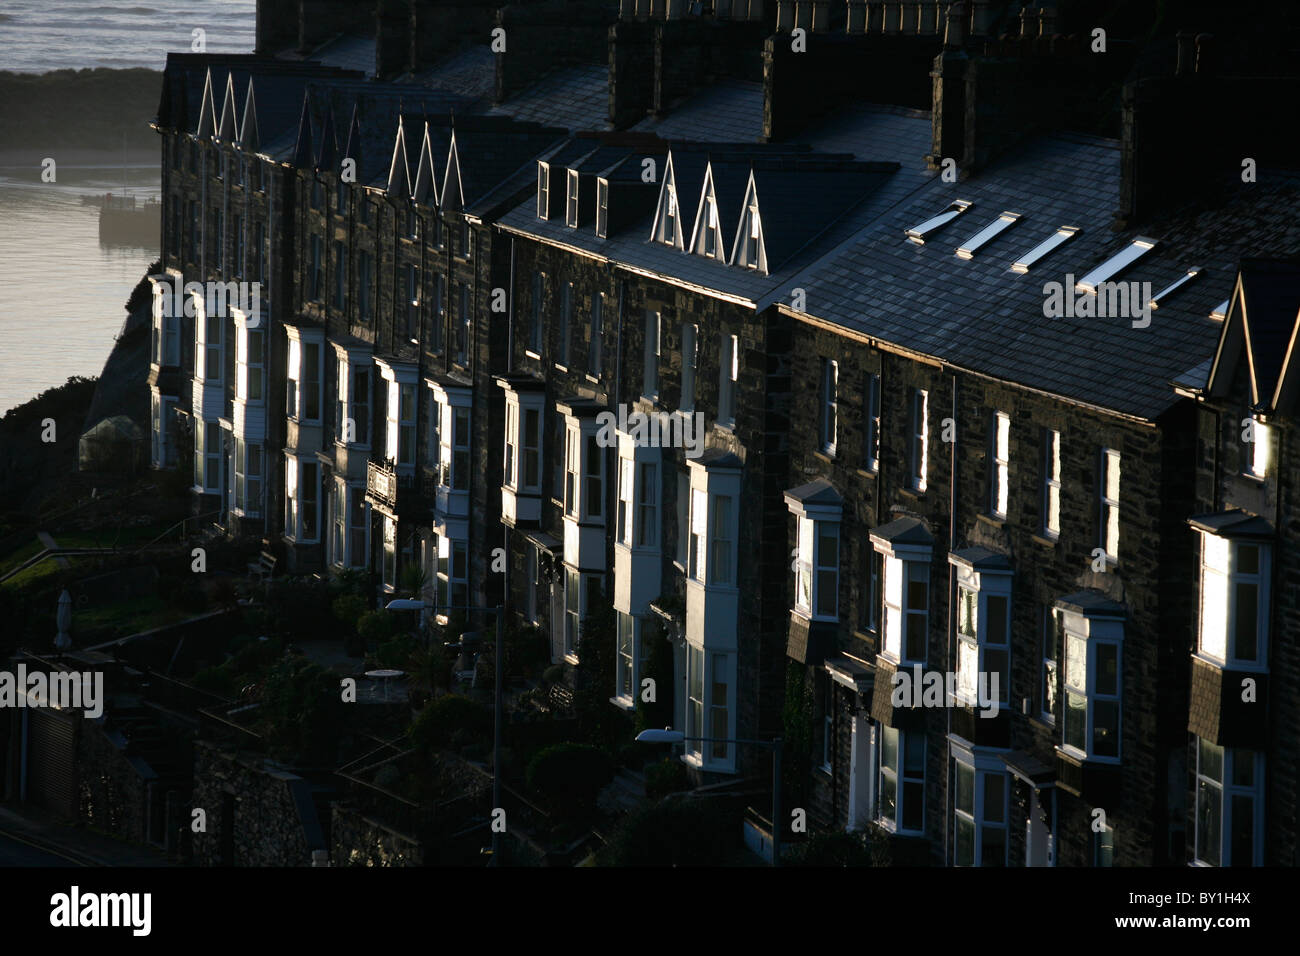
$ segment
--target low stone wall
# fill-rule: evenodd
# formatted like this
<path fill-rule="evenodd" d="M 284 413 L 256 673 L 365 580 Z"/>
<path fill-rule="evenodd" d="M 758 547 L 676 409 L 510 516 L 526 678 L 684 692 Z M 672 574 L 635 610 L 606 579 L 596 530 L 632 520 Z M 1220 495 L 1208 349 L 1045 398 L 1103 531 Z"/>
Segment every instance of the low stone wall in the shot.
<path fill-rule="evenodd" d="M 417 867 L 425 865 L 425 848 L 419 841 L 397 832 L 365 815 L 357 808 L 335 803 L 332 809 L 332 864 L 336 866 Z"/>
<path fill-rule="evenodd" d="M 77 763 L 79 770 L 78 818 L 82 823 L 99 831 L 139 844 L 146 844 L 148 837 L 148 783 L 158 776 L 145 762 L 127 758 L 126 741 L 119 734 L 109 731 L 100 723 L 87 720 L 82 722 L 77 739 Z"/>
<path fill-rule="evenodd" d="M 294 793 L 305 788 L 308 781 L 261 756 L 232 753 L 205 741 L 195 741 L 195 787 L 192 807 L 206 811 L 206 831 L 193 834 L 194 864 L 202 866 L 310 866 L 313 850 L 327 849 L 323 839 L 307 830 L 299 810 L 301 803 Z"/>

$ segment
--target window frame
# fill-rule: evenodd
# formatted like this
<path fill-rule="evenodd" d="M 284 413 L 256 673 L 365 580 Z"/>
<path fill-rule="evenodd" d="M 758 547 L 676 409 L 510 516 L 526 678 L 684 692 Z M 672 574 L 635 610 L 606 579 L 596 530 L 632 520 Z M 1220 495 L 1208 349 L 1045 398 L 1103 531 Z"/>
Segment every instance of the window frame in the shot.
<path fill-rule="evenodd" d="M 1051 540 L 1058 540 L 1060 533 L 1060 516 L 1062 487 L 1061 476 L 1060 431 L 1048 428 L 1043 430 L 1042 483 L 1042 519 L 1039 530 L 1044 537 Z"/>
<path fill-rule="evenodd" d="M 824 358 L 821 362 L 821 377 L 819 431 L 819 440 L 821 452 L 831 457 L 835 457 L 837 445 L 838 409 L 838 361 Z"/>
<path fill-rule="evenodd" d="M 928 739 L 923 731 L 911 731 L 889 727 L 877 722 L 875 739 L 880 743 L 876 770 L 877 804 L 874 816 L 877 824 L 890 833 L 921 836 L 925 833 L 926 784 L 928 753 Z M 914 754 L 909 755 L 908 750 L 914 739 L 920 739 L 920 755 L 918 760 L 913 760 Z M 891 784 L 894 797 L 892 816 L 886 807 L 887 784 Z M 911 801 L 919 794 L 920 809 L 913 818 L 910 812 Z M 920 826 L 909 827 L 905 823 L 909 818 Z M 895 755 L 892 766 L 888 759 L 890 752 Z M 895 739 L 891 747 L 887 737 Z"/>
<path fill-rule="evenodd" d="M 1267 789 L 1266 782 L 1267 761 L 1265 752 L 1251 748 L 1219 746 L 1195 736 L 1195 748 L 1192 844 L 1193 866 L 1262 866 L 1264 861 L 1265 822 Z M 1251 804 L 1251 859 L 1248 864 L 1233 860 L 1234 818 L 1239 800 L 1249 800 Z M 1202 800 L 1209 788 L 1217 791 L 1217 844 L 1214 857 L 1208 857 L 1208 848 L 1202 847 L 1203 839 L 1210 835 L 1203 832 L 1203 826 L 1210 821 L 1203 818 Z M 1219 752 L 1219 779 L 1212 778 L 1203 768 L 1203 760 L 1207 747 Z M 1249 754 L 1251 783 L 1236 783 L 1239 762 Z"/>
<path fill-rule="evenodd" d="M 1100 451 L 1098 497 L 1098 545 L 1104 553 L 1105 560 L 1108 566 L 1117 565 L 1120 534 L 1122 471 L 1122 453 L 1116 449 L 1104 447 Z M 1111 471 L 1112 462 L 1115 470 L 1114 480 L 1115 494 L 1110 497 Z"/>
<path fill-rule="evenodd" d="M 1215 535 L 1202 530 L 1200 534 L 1200 548 L 1196 656 L 1221 669 L 1266 672 L 1268 668 L 1271 632 L 1271 608 L 1272 546 L 1270 542 L 1257 539 Z M 1239 652 L 1241 645 L 1238 634 L 1240 590 L 1242 585 L 1253 585 L 1256 591 L 1254 659 L 1242 657 Z M 1207 623 L 1220 618 L 1207 611 L 1210 576 L 1221 579 L 1222 629 L 1223 654 L 1207 646 Z M 1241 548 L 1255 548 L 1256 556 L 1254 572 L 1239 570 Z M 1224 567 L 1211 567 L 1209 561 L 1212 543 L 1215 550 L 1224 552 L 1226 562 Z"/>

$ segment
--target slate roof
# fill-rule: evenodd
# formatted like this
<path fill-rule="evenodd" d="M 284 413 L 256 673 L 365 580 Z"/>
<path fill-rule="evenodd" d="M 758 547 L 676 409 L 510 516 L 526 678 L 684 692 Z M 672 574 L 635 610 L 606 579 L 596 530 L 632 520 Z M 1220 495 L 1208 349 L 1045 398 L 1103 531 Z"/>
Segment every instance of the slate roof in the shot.
<path fill-rule="evenodd" d="M 983 546 L 975 546 L 950 552 L 950 559 L 970 567 L 976 571 L 1012 571 L 1012 565 L 1006 556 Z"/>
<path fill-rule="evenodd" d="M 480 104 L 479 109 L 486 111 L 495 92 L 496 75 L 495 56 L 487 43 L 464 49 L 440 61 L 430 68 L 416 73 L 408 73 L 398 79 L 397 83 L 409 86 L 454 93 L 463 98 Z"/>
<path fill-rule="evenodd" d="M 327 42 L 312 52 L 308 58 L 326 65 L 357 71 L 372 77 L 376 74 L 376 37 L 372 34 L 343 35 Z"/>
<path fill-rule="evenodd" d="M 1220 536 L 1233 537 L 1272 538 L 1274 534 L 1274 527 L 1265 519 L 1237 509 L 1232 509 L 1227 511 L 1191 516 L 1188 520 L 1188 524 L 1195 529 L 1202 530 Z"/>
<path fill-rule="evenodd" d="M 573 66 L 554 71 L 542 77 L 504 103 L 491 109 L 490 113 L 566 129 L 573 132 L 588 130 L 605 130 L 610 128 L 608 121 L 608 66 L 599 64 Z"/>
<path fill-rule="evenodd" d="M 530 123 L 520 123 L 503 116 L 472 116 L 458 119 L 453 126 L 459 164 L 460 185 L 465 211 L 475 213 L 501 195 L 503 189 L 512 194 L 529 182 L 535 182 L 537 158 L 563 137 L 563 131 Z M 526 204 L 535 211 L 535 200 Z"/>
<path fill-rule="evenodd" d="M 769 275 L 648 241 L 654 218 L 653 212 L 604 239 L 596 237 L 594 228 L 568 229 L 561 220 L 537 220 L 535 202 L 530 198 L 499 219 L 501 228 L 558 245 L 690 288 L 694 288 L 761 309 L 777 297 L 789 294 L 790 280 L 799 267 L 834 249 L 867 224 L 863 214 L 875 192 L 888 186 L 894 166 L 864 169 L 851 196 L 840 195 L 827 218 L 814 224 L 794 260 L 774 267 Z M 669 143 L 684 232 L 689 239 L 702 187 L 704 171 L 710 158 L 725 161 L 737 156 L 764 157 L 810 163 L 833 161 L 835 157 L 817 157 L 807 146 L 712 143 Z M 814 169 L 801 180 L 809 195 L 835 184 Z M 779 216 L 780 201 L 772 214 Z M 868 197 L 854 204 L 853 197 Z"/>
<path fill-rule="evenodd" d="M 870 337 L 974 371 L 1144 420 L 1155 419 L 1178 399 L 1169 383 L 1213 353 L 1220 326 L 1207 316 L 1233 287 L 1237 256 L 1251 249 L 1300 249 L 1300 228 L 1285 211 L 1294 200 L 1269 201 L 1255 183 L 1218 209 L 1192 208 L 1120 235 L 1110 232 L 1111 213 L 1118 205 L 1119 149 L 1114 141 L 1060 133 L 1034 141 L 980 175 L 956 184 L 932 177 L 883 214 L 858 237 L 793 280 L 806 289 L 809 313 Z M 1125 246 L 1138 233 L 1159 239 L 1157 246 L 1124 274 L 1123 281 L 1150 281 L 1156 291 L 1197 263 L 1207 268 L 1206 275 L 1172 294 L 1143 329 L 1122 318 L 1044 318 L 1044 283 L 1078 277 Z M 1005 210 L 1020 212 L 1023 220 L 982 247 L 969 262 L 955 257 L 954 248 Z M 1007 270 L 1010 264 L 1061 225 L 1080 225 L 1081 232 L 1020 276 Z M 944 210 L 955 198 L 974 202 L 972 209 L 919 245 L 903 240 L 904 230 Z M 1280 176 L 1269 187 L 1294 194 L 1294 185 L 1279 185 Z"/>
<path fill-rule="evenodd" d="M 787 502 L 793 500 L 808 505 L 837 506 L 842 504 L 843 500 L 830 481 L 823 477 L 784 492 L 784 496 Z"/>
<path fill-rule="evenodd" d="M 761 83 L 728 79 L 696 92 L 674 107 L 664 117 L 648 117 L 631 127 L 636 131 L 653 132 L 666 139 L 711 140 L 745 143 L 757 143 L 762 134 L 763 110 L 763 92 Z"/>

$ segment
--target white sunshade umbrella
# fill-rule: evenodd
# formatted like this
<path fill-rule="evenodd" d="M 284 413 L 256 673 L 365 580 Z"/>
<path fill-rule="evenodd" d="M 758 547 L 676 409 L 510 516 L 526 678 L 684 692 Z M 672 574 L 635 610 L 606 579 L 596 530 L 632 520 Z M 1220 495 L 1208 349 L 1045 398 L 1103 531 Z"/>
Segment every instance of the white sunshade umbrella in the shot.
<path fill-rule="evenodd" d="M 72 615 L 72 598 L 68 590 L 64 589 L 59 598 L 56 618 L 58 631 L 54 644 L 56 649 L 63 650 L 69 649 L 73 644 L 68 634 L 70 628 Z"/>

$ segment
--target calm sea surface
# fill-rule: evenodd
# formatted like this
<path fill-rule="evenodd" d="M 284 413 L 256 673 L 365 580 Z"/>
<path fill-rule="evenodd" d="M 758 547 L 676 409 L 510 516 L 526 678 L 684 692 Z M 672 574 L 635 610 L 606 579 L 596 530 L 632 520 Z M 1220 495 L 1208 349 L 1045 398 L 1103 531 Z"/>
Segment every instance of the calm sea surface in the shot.
<path fill-rule="evenodd" d="M 0 70 L 43 72 L 58 69 L 143 67 L 162 70 L 168 51 L 190 51 L 194 28 L 204 29 L 207 53 L 250 53 L 254 45 L 255 0 L 4 0 L 0 5 Z"/>
<path fill-rule="evenodd" d="M 108 164 L 96 166 L 58 163 L 56 183 L 41 183 L 38 168 L 5 166 L 0 156 L 0 414 L 74 375 L 98 376 L 125 319 L 125 299 L 158 254 L 157 244 L 149 248 L 100 244 L 97 208 L 81 204 L 81 196 L 123 191 L 123 181 L 138 199 L 158 196 L 159 175 L 156 163 L 142 166 L 137 156 L 127 163 L 108 153 L 80 160 Z M 69 68 L 163 68 L 168 51 L 189 51 L 192 29 L 203 28 L 208 52 L 251 52 L 254 42 L 256 0 L 5 0 L 0 3 L 0 70 L 35 72 Z M 20 145 L 22 130 L 6 132 L 16 141 L 0 145 Z"/>

